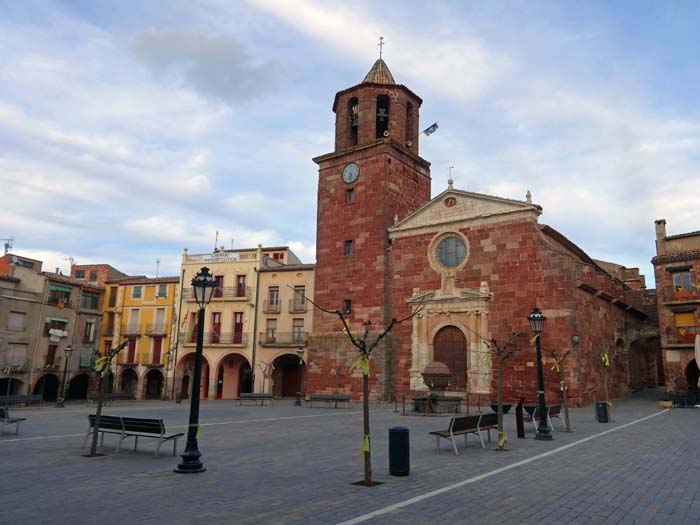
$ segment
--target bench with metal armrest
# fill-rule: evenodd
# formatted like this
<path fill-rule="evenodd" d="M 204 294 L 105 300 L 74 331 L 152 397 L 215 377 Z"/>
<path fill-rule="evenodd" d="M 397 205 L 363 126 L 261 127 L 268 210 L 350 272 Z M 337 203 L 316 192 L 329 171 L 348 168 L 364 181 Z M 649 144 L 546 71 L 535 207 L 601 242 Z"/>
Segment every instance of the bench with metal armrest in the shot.
<path fill-rule="evenodd" d="M 437 439 L 438 452 L 440 448 L 440 439 L 447 439 L 451 441 L 456 455 L 459 455 L 455 440 L 455 436 L 464 435 L 465 441 L 465 445 L 468 444 L 468 434 L 475 434 L 480 438 L 482 448 L 486 448 L 481 433 L 485 430 L 487 433 L 489 442 L 491 441 L 490 434 L 490 429 L 498 429 L 498 414 L 489 413 L 491 414 L 470 415 L 455 417 L 451 417 L 447 430 L 429 432 L 431 435 L 435 435 Z"/>
<path fill-rule="evenodd" d="M 155 456 L 158 457 L 161 446 L 167 441 L 173 441 L 173 456 L 176 455 L 177 439 L 185 434 L 181 433 L 167 435 L 163 420 L 161 419 L 153 419 L 113 416 L 100 416 L 99 426 L 97 431 L 102 434 L 100 444 L 102 446 L 104 439 L 104 435 L 107 433 L 119 435 L 120 439 L 115 452 L 119 453 L 123 441 L 130 437 L 135 437 L 134 451 L 137 449 L 138 441 L 138 437 L 154 438 L 158 440 Z M 89 428 L 84 439 L 83 448 L 85 447 L 89 436 L 93 433 L 96 421 L 96 417 L 93 413 L 89 415 Z"/>

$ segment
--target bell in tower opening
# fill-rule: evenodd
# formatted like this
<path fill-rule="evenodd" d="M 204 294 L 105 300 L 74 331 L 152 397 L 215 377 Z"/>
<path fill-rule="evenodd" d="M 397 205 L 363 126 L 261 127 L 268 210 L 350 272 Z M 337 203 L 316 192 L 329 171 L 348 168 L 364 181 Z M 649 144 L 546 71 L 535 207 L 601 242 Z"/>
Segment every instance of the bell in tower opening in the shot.
<path fill-rule="evenodd" d="M 384 138 L 389 136 L 389 112 L 390 100 L 388 95 L 379 95 L 377 98 L 376 130 L 376 138 Z"/>

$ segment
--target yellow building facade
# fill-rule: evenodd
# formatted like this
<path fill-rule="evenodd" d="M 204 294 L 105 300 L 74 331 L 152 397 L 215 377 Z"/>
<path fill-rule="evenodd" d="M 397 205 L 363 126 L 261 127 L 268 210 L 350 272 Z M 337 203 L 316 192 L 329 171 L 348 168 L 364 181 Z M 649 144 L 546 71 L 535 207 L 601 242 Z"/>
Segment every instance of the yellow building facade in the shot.
<path fill-rule="evenodd" d="M 220 250 L 213 253 L 195 254 L 183 253 L 181 272 L 183 286 L 178 293 L 176 300 L 178 310 L 176 364 L 168 381 L 174 382 L 176 392 L 185 399 L 190 398 L 196 345 L 198 307 L 191 286 L 192 278 L 205 266 L 217 281 L 217 288 L 205 312 L 203 357 L 200 395 L 202 399 L 229 399 L 238 397 L 241 392 L 274 392 L 274 362 L 280 355 L 293 354 L 300 343 L 305 344 L 305 334 L 310 331 L 311 315 L 307 312 L 290 312 L 287 304 L 281 301 L 292 299 L 293 292 L 286 285 L 305 285 L 304 295 L 313 292 L 313 268 L 303 264 L 288 247 L 259 247 L 250 249 Z M 277 285 L 277 292 L 270 292 Z M 278 389 L 281 396 L 285 393 Z M 296 340 L 291 336 L 297 334 Z"/>
<path fill-rule="evenodd" d="M 170 366 L 173 346 L 173 334 L 176 328 L 175 319 L 175 303 L 179 281 L 178 277 L 129 277 L 106 281 L 106 299 L 103 319 L 102 346 L 101 350 L 103 354 L 124 342 L 129 342 L 115 360 L 116 367 L 114 391 L 133 394 L 138 399 L 161 399 L 169 396 L 170 389 L 167 383 L 168 370 Z"/>

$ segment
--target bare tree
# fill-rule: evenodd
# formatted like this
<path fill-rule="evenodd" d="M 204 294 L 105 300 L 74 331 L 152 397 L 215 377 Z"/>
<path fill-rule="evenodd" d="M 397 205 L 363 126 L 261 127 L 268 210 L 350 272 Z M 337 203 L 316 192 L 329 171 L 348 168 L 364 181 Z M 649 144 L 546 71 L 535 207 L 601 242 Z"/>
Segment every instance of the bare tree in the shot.
<path fill-rule="evenodd" d="M 368 320 L 363 323 L 364 330 L 360 336 L 353 335 L 341 310 L 331 310 L 321 307 L 306 296 L 305 300 L 309 301 L 313 306 L 321 311 L 338 317 L 342 324 L 344 333 L 352 344 L 357 348 L 359 355 L 350 370 L 359 365 L 363 375 L 363 417 L 364 435 L 361 453 L 364 459 L 364 478 L 362 482 L 365 486 L 373 486 L 371 460 L 370 424 L 369 415 L 369 358 L 376 347 L 395 326 L 409 320 L 422 311 L 423 307 L 422 302 L 408 315 L 400 319 L 393 318 L 381 331 L 371 332 L 372 323 Z M 300 293 L 296 289 L 294 293 Z"/>
<path fill-rule="evenodd" d="M 555 348 L 547 354 L 555 361 L 555 365 L 551 368 L 559 373 L 560 382 L 562 394 L 562 407 L 564 411 L 565 427 L 566 432 L 571 432 L 567 396 L 568 387 L 565 378 L 565 371 L 563 365 L 564 362 L 572 350 L 570 349 L 563 353 L 559 353 L 559 349 Z"/>

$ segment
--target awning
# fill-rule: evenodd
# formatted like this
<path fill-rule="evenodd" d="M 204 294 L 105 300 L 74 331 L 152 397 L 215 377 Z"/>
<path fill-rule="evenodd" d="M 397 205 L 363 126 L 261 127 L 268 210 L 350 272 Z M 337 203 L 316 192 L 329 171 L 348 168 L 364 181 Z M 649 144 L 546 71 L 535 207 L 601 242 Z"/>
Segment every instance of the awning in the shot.
<path fill-rule="evenodd" d="M 56 317 L 46 317 L 46 322 L 50 322 L 54 321 L 58 322 L 67 323 L 70 321 L 68 319 Z"/>
<path fill-rule="evenodd" d="M 50 287 L 50 291 L 72 292 L 73 289 L 69 287 L 58 285 L 51 285 Z"/>

